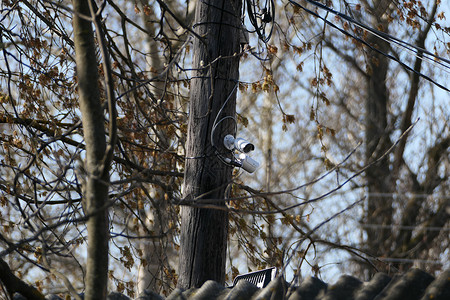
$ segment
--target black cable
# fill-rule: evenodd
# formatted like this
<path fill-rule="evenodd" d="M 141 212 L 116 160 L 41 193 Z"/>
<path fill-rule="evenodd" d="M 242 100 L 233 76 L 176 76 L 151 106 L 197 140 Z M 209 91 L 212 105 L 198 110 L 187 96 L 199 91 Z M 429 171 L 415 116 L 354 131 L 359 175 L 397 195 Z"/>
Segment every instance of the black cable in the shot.
<path fill-rule="evenodd" d="M 311 4 L 335 15 L 353 24 L 366 30 L 376 36 L 394 43 L 407 49 L 413 52 L 413 50 L 408 47 L 414 48 L 418 52 L 429 55 L 435 59 L 427 58 L 429 57 L 424 57 L 433 61 L 433 63 L 437 63 L 441 65 L 446 68 L 450 68 L 449 66 L 441 63 L 438 61 L 443 61 L 450 65 L 450 60 L 436 55 L 433 53 L 425 49 L 401 40 L 393 36 L 368 26 L 344 14 L 330 8 L 320 3 L 313 0 L 304 0 Z M 295 1 L 289 0 L 290 3 L 296 6 L 300 7 L 305 10 L 308 10 L 302 6 Z"/>
<path fill-rule="evenodd" d="M 266 43 L 270 40 L 273 32 L 273 25 L 275 17 L 275 7 L 274 0 L 266 0 L 263 8 L 261 8 L 252 0 L 247 0 L 244 3 L 244 7 L 247 6 L 247 11 L 250 22 L 255 30 L 249 32 L 256 32 L 260 40 Z M 267 24 L 271 23 L 270 32 L 266 36 L 266 31 L 265 29 Z M 259 12 L 256 11 L 258 8 Z"/>
<path fill-rule="evenodd" d="M 408 70 L 416 74 L 446 91 L 450 93 L 450 89 L 438 83 L 429 77 L 415 70 L 401 61 L 397 58 L 374 47 L 367 42 L 360 38 L 338 27 L 334 24 L 329 21 L 325 18 L 314 12 L 291 0 L 289 0 L 290 3 L 301 8 L 310 14 L 324 21 L 328 25 L 336 29 L 342 33 L 354 39 L 368 47 L 372 50 L 394 61 L 395 61 Z M 306 0 L 308 2 L 314 2 L 316 1 Z M 321 7 L 324 5 L 319 3 Z M 383 33 L 383 35 L 389 36 L 387 35 Z M 413 47 L 421 49 L 415 46 Z M 423 50 L 427 52 L 429 51 Z M 370 27 L 365 26 L 368 28 Z"/>

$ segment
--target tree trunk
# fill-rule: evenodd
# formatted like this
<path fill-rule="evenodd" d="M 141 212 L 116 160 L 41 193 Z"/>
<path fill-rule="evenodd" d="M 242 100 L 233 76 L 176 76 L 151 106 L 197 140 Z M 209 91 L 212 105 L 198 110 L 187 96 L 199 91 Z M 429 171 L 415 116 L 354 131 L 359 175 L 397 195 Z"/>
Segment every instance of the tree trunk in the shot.
<path fill-rule="evenodd" d="M 150 212 L 143 209 L 139 212 L 142 218 L 146 220 L 147 228 L 151 229 L 155 234 L 161 234 L 166 233 L 166 237 L 159 239 L 144 239 L 139 241 L 139 246 L 143 254 L 141 263 L 138 269 L 138 296 L 146 289 L 156 292 L 163 290 L 169 290 L 171 287 L 169 281 L 165 280 L 164 275 L 172 268 L 171 265 L 176 265 L 178 256 L 173 243 L 173 235 L 167 230 L 170 216 L 168 211 L 170 208 L 164 194 L 169 192 L 160 187 L 152 186 L 152 194 L 154 197 L 152 203 L 154 206 Z M 162 74 L 166 62 L 170 61 L 170 55 L 161 51 L 155 38 L 159 30 L 157 24 L 153 21 L 157 19 L 154 11 L 152 9 L 150 12 L 141 14 L 147 34 L 146 36 L 147 58 L 148 67 L 153 76 Z M 171 100 L 163 98 L 168 93 L 169 88 L 164 80 L 160 79 L 152 83 L 149 88 L 154 97 L 159 103 L 159 108 L 166 107 Z M 171 143 L 167 131 L 167 127 L 156 129 L 157 145 L 163 152 L 170 151 Z M 165 34 L 173 38 L 170 40 L 172 55 L 177 52 L 182 45 L 185 39 L 173 36 L 168 33 Z M 172 158 L 161 156 L 158 164 L 168 167 L 173 164 Z M 194 16 L 194 9 L 189 8 L 185 18 L 179 17 L 187 22 L 185 23 L 190 25 Z M 176 10 L 177 1 L 164 1 L 176 13 L 182 16 L 182 12 Z M 141 0 L 142 11 L 146 5 L 151 5 L 150 0 Z M 160 117 L 165 117 L 163 110 Z"/>
<path fill-rule="evenodd" d="M 156 239 L 143 239 L 139 241 L 139 246 L 142 252 L 144 259 L 139 266 L 138 271 L 138 296 L 147 289 L 156 292 L 160 291 L 164 281 L 161 277 L 163 269 L 167 266 L 167 253 L 169 249 L 164 249 L 164 246 L 171 237 L 167 236 L 166 238 Z M 168 223 L 167 202 L 164 197 L 165 191 L 162 187 L 151 186 L 154 207 L 148 212 L 144 209 L 140 209 L 139 214 L 145 221 L 147 228 L 151 229 L 157 236 L 164 233 Z M 157 19 L 152 10 L 150 14 L 144 13 L 141 14 L 148 34 L 146 35 L 147 61 L 149 69 L 153 71 L 152 76 L 160 74 L 164 69 L 164 64 L 163 57 L 157 43 L 154 39 L 157 31 L 157 25 L 151 21 Z M 162 102 L 163 93 L 166 87 L 166 83 L 162 80 L 158 79 L 149 86 L 154 98 L 153 101 L 158 101 Z M 159 147 L 166 151 L 169 145 L 165 131 L 162 129 L 157 134 Z M 170 158 L 167 159 L 161 158 L 160 163 L 170 166 Z M 149 1 L 145 0 L 141 0 L 142 9 L 144 9 L 145 5 L 149 5 Z M 147 233 L 143 232 L 144 236 Z"/>
<path fill-rule="evenodd" d="M 226 134 L 234 134 L 235 122 L 230 118 L 222 118 L 235 116 L 236 87 L 238 83 L 239 51 L 239 32 L 241 21 L 241 0 L 209 0 L 197 2 L 194 29 L 204 40 L 195 39 L 193 50 L 194 55 L 193 62 L 194 69 L 191 82 L 190 104 L 184 186 L 184 201 L 194 201 L 198 205 L 207 204 L 224 205 L 225 191 L 231 177 L 232 168 L 223 163 L 216 154 L 227 153 L 223 146 L 223 139 Z M 228 216 L 226 210 L 212 209 L 203 209 L 184 205 L 181 209 L 181 244 L 178 286 L 182 288 L 197 287 L 211 279 L 223 284 L 225 277 L 225 258 L 227 242 Z M 211 142 L 211 131 L 216 120 L 218 125 L 212 138 L 214 146 Z"/>
<path fill-rule="evenodd" d="M 79 98 L 82 117 L 84 139 L 86 146 L 86 158 L 85 163 L 86 175 L 83 199 L 85 212 L 89 217 L 87 222 L 88 240 L 87 268 L 85 281 L 86 285 L 85 300 L 106 299 L 107 292 L 108 246 L 109 233 L 107 213 L 107 207 L 109 178 L 108 167 L 103 165 L 106 148 L 106 141 L 104 125 L 105 118 L 100 100 L 98 81 L 98 74 L 94 38 L 91 22 L 80 17 L 79 15 L 90 16 L 88 0 L 73 0 L 74 12 L 73 23 Z"/>
<path fill-rule="evenodd" d="M 368 74 L 366 106 L 365 148 L 366 154 L 366 165 L 383 155 L 390 145 L 389 136 L 387 125 L 387 111 L 389 103 L 389 97 L 386 84 L 389 59 L 382 54 L 374 52 L 371 52 Z M 387 156 L 367 170 L 365 174 L 368 190 L 368 202 L 366 214 L 366 223 L 370 225 L 388 225 L 392 224 L 393 213 L 392 200 L 392 183 L 390 180 L 389 157 Z M 386 255 L 389 251 L 386 241 L 390 238 L 391 232 L 391 228 L 375 229 L 369 226 L 367 229 L 367 250 L 376 256 Z M 374 36 L 369 42 L 385 54 L 389 51 L 389 45 L 384 41 Z M 389 23 L 380 21 L 386 31 Z M 381 20 L 382 11 L 376 18 Z"/>

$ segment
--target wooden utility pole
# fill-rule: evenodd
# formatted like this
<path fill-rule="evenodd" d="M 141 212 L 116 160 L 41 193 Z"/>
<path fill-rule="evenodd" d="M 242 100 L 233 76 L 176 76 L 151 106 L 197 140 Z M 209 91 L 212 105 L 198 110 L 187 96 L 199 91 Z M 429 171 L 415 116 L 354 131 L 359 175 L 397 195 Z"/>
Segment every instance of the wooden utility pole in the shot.
<path fill-rule="evenodd" d="M 232 169 L 219 159 L 218 154 L 226 156 L 227 152 L 223 146 L 223 139 L 226 134 L 234 134 L 235 122 L 236 90 L 239 74 L 239 36 L 241 25 L 241 0 L 206 0 L 197 2 L 194 29 L 202 40 L 194 36 L 193 57 L 193 68 L 191 84 L 188 132 L 186 147 L 186 158 L 183 197 L 186 202 L 195 206 L 186 205 L 181 207 L 181 244 L 178 286 L 182 288 L 198 287 L 206 281 L 211 279 L 223 284 L 225 279 L 225 260 L 227 243 L 228 215 L 225 210 L 200 208 L 195 205 L 213 204 L 219 206 L 224 206 L 226 188 L 231 179 Z M 217 125 L 213 135 L 210 134 L 215 124 Z"/>

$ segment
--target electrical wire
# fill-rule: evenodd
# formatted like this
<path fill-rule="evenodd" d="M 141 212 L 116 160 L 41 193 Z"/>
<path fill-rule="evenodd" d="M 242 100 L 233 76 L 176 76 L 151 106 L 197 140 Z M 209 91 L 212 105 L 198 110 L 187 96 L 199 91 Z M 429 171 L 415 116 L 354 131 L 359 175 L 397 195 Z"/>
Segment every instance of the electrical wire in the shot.
<path fill-rule="evenodd" d="M 337 11 L 330 8 L 316 1 L 312 0 L 304 0 L 309 3 L 341 18 L 355 25 L 356 26 L 369 32 L 381 39 L 388 42 L 393 42 L 411 51 L 413 50 L 409 48 L 413 48 L 422 53 L 431 56 L 432 58 L 424 56 L 424 58 L 428 59 L 433 62 L 441 65 L 446 68 L 450 68 L 450 60 L 439 56 L 425 49 L 412 44 L 408 43 L 393 36 L 378 30 L 370 27 L 356 20 L 349 16 Z M 303 8 L 300 4 L 292 0 L 289 0 L 290 3 Z M 446 62 L 449 66 L 439 62 L 441 61 Z"/>
<path fill-rule="evenodd" d="M 377 260 L 387 262 L 409 263 L 422 263 L 429 264 L 444 265 L 445 263 L 439 260 L 428 260 L 418 259 L 410 258 L 412 259 L 405 258 L 401 258 L 383 257 L 379 257 L 375 258 L 367 257 L 367 259 L 372 260 Z"/>
<path fill-rule="evenodd" d="M 211 144 L 215 151 L 215 155 L 219 157 L 224 163 L 229 164 L 236 166 L 231 162 L 229 162 L 229 159 L 224 157 L 220 154 L 216 145 L 215 144 L 214 139 L 214 135 L 215 131 L 220 123 L 228 119 L 232 119 L 234 121 L 235 125 L 235 132 L 237 129 L 237 121 L 235 117 L 231 116 L 226 116 L 219 120 L 218 119 L 226 105 L 235 91 L 239 83 L 237 80 L 236 83 L 232 90 L 228 96 L 219 110 L 214 120 L 211 131 L 210 140 Z M 185 157 L 185 159 L 200 159 L 214 156 L 212 155 L 209 156 L 205 155 L 201 155 L 203 156 L 191 157 Z"/>
<path fill-rule="evenodd" d="M 289 0 L 289 2 L 293 5 L 301 8 L 308 13 L 320 19 L 331 27 L 352 38 L 363 44 L 372 50 L 398 63 L 406 69 L 416 74 L 435 85 L 444 90 L 450 93 L 450 89 L 437 82 L 426 75 L 413 69 L 413 68 L 404 63 L 397 58 L 376 48 L 364 40 L 340 28 L 317 13 L 310 10 L 295 1 Z M 336 15 L 354 24 L 359 26 L 378 37 L 382 38 L 388 42 L 394 42 L 408 50 L 407 45 L 417 50 L 417 56 L 420 57 L 419 53 L 426 54 L 450 64 L 450 60 L 437 56 L 426 50 L 402 41 L 394 37 L 371 28 L 341 13 L 335 11 L 321 4 L 311 0 L 305 0 L 305 1 Z M 444 64 L 439 62 L 439 64 L 446 68 L 450 69 L 450 67 Z M 421 56 L 424 58 L 431 59 L 425 56 Z M 434 59 L 432 63 L 437 63 Z"/>
<path fill-rule="evenodd" d="M 212 146 L 216 148 L 215 144 L 214 143 L 214 138 L 213 140 L 214 133 L 217 127 L 224 119 L 231 118 L 236 122 L 236 120 L 235 118 L 231 116 L 227 116 L 218 121 L 218 119 L 226 105 L 237 88 L 239 83 L 237 80 L 236 83 L 232 90 L 228 96 L 219 110 L 213 123 L 210 139 L 211 143 Z"/>
<path fill-rule="evenodd" d="M 255 30 L 249 32 L 256 32 L 259 38 L 263 43 L 267 43 L 270 39 L 272 35 L 273 31 L 273 27 L 275 16 L 275 7 L 274 0 L 266 0 L 264 5 L 261 9 L 259 6 L 259 1 L 255 2 L 254 0 L 246 0 L 244 3 L 244 11 L 246 5 L 249 20 Z M 271 24 L 270 31 L 266 34 L 266 25 L 270 23 Z"/>
<path fill-rule="evenodd" d="M 231 166 L 236 167 L 241 167 L 241 164 L 236 161 L 229 158 L 224 157 L 219 151 L 217 147 L 214 142 L 214 135 L 215 131 L 220 123 L 224 121 L 224 120 L 231 119 L 234 121 L 235 127 L 235 133 L 237 130 L 237 121 L 235 117 L 231 116 L 226 116 L 219 120 L 220 115 L 221 115 L 223 110 L 228 102 L 229 101 L 236 90 L 238 86 L 239 82 L 237 80 L 236 83 L 232 90 L 224 102 L 222 106 L 219 110 L 214 120 L 213 125 L 211 131 L 210 140 L 211 144 L 215 151 L 216 156 L 224 163 Z"/>
<path fill-rule="evenodd" d="M 450 231 L 450 227 L 423 227 L 419 225 L 415 226 L 400 225 L 390 224 L 392 225 L 374 224 L 360 224 L 359 226 L 363 228 L 382 229 L 390 229 L 409 230 L 411 231 L 416 230 L 437 231 Z"/>
<path fill-rule="evenodd" d="M 442 199 L 450 199 L 450 195 L 445 195 L 425 194 L 405 193 L 366 193 L 367 196 L 370 196 L 382 198 L 388 198 L 401 196 L 402 197 L 426 198 L 431 197 Z"/>

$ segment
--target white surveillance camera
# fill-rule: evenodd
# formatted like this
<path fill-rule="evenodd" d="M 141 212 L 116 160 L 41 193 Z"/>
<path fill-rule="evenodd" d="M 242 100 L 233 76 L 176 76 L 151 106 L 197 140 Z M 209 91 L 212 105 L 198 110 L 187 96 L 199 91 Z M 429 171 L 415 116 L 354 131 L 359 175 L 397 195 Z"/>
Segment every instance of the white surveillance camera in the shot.
<path fill-rule="evenodd" d="M 254 150 L 256 148 L 253 144 L 242 138 L 236 138 L 230 134 L 224 137 L 224 147 L 231 151 L 236 150 L 241 152 L 239 156 L 237 156 L 234 153 L 235 160 L 231 160 L 228 158 L 225 159 L 225 162 L 234 166 L 240 167 L 249 173 L 254 173 L 260 165 L 259 163 L 246 154 L 247 153 Z"/>
<path fill-rule="evenodd" d="M 234 142 L 235 148 L 241 152 L 246 153 L 247 153 L 254 150 L 255 148 L 255 146 L 253 144 L 242 138 L 236 138 Z"/>
<path fill-rule="evenodd" d="M 254 150 L 256 148 L 253 144 L 242 138 L 235 138 L 231 135 L 227 135 L 224 139 L 224 145 L 227 149 L 232 150 L 236 149 L 237 150 L 244 153 L 247 153 Z"/>
<path fill-rule="evenodd" d="M 241 167 L 246 171 L 249 173 L 253 173 L 259 166 L 260 164 L 249 156 L 243 153 L 242 152 L 239 156 L 239 159 L 241 163 Z"/>

